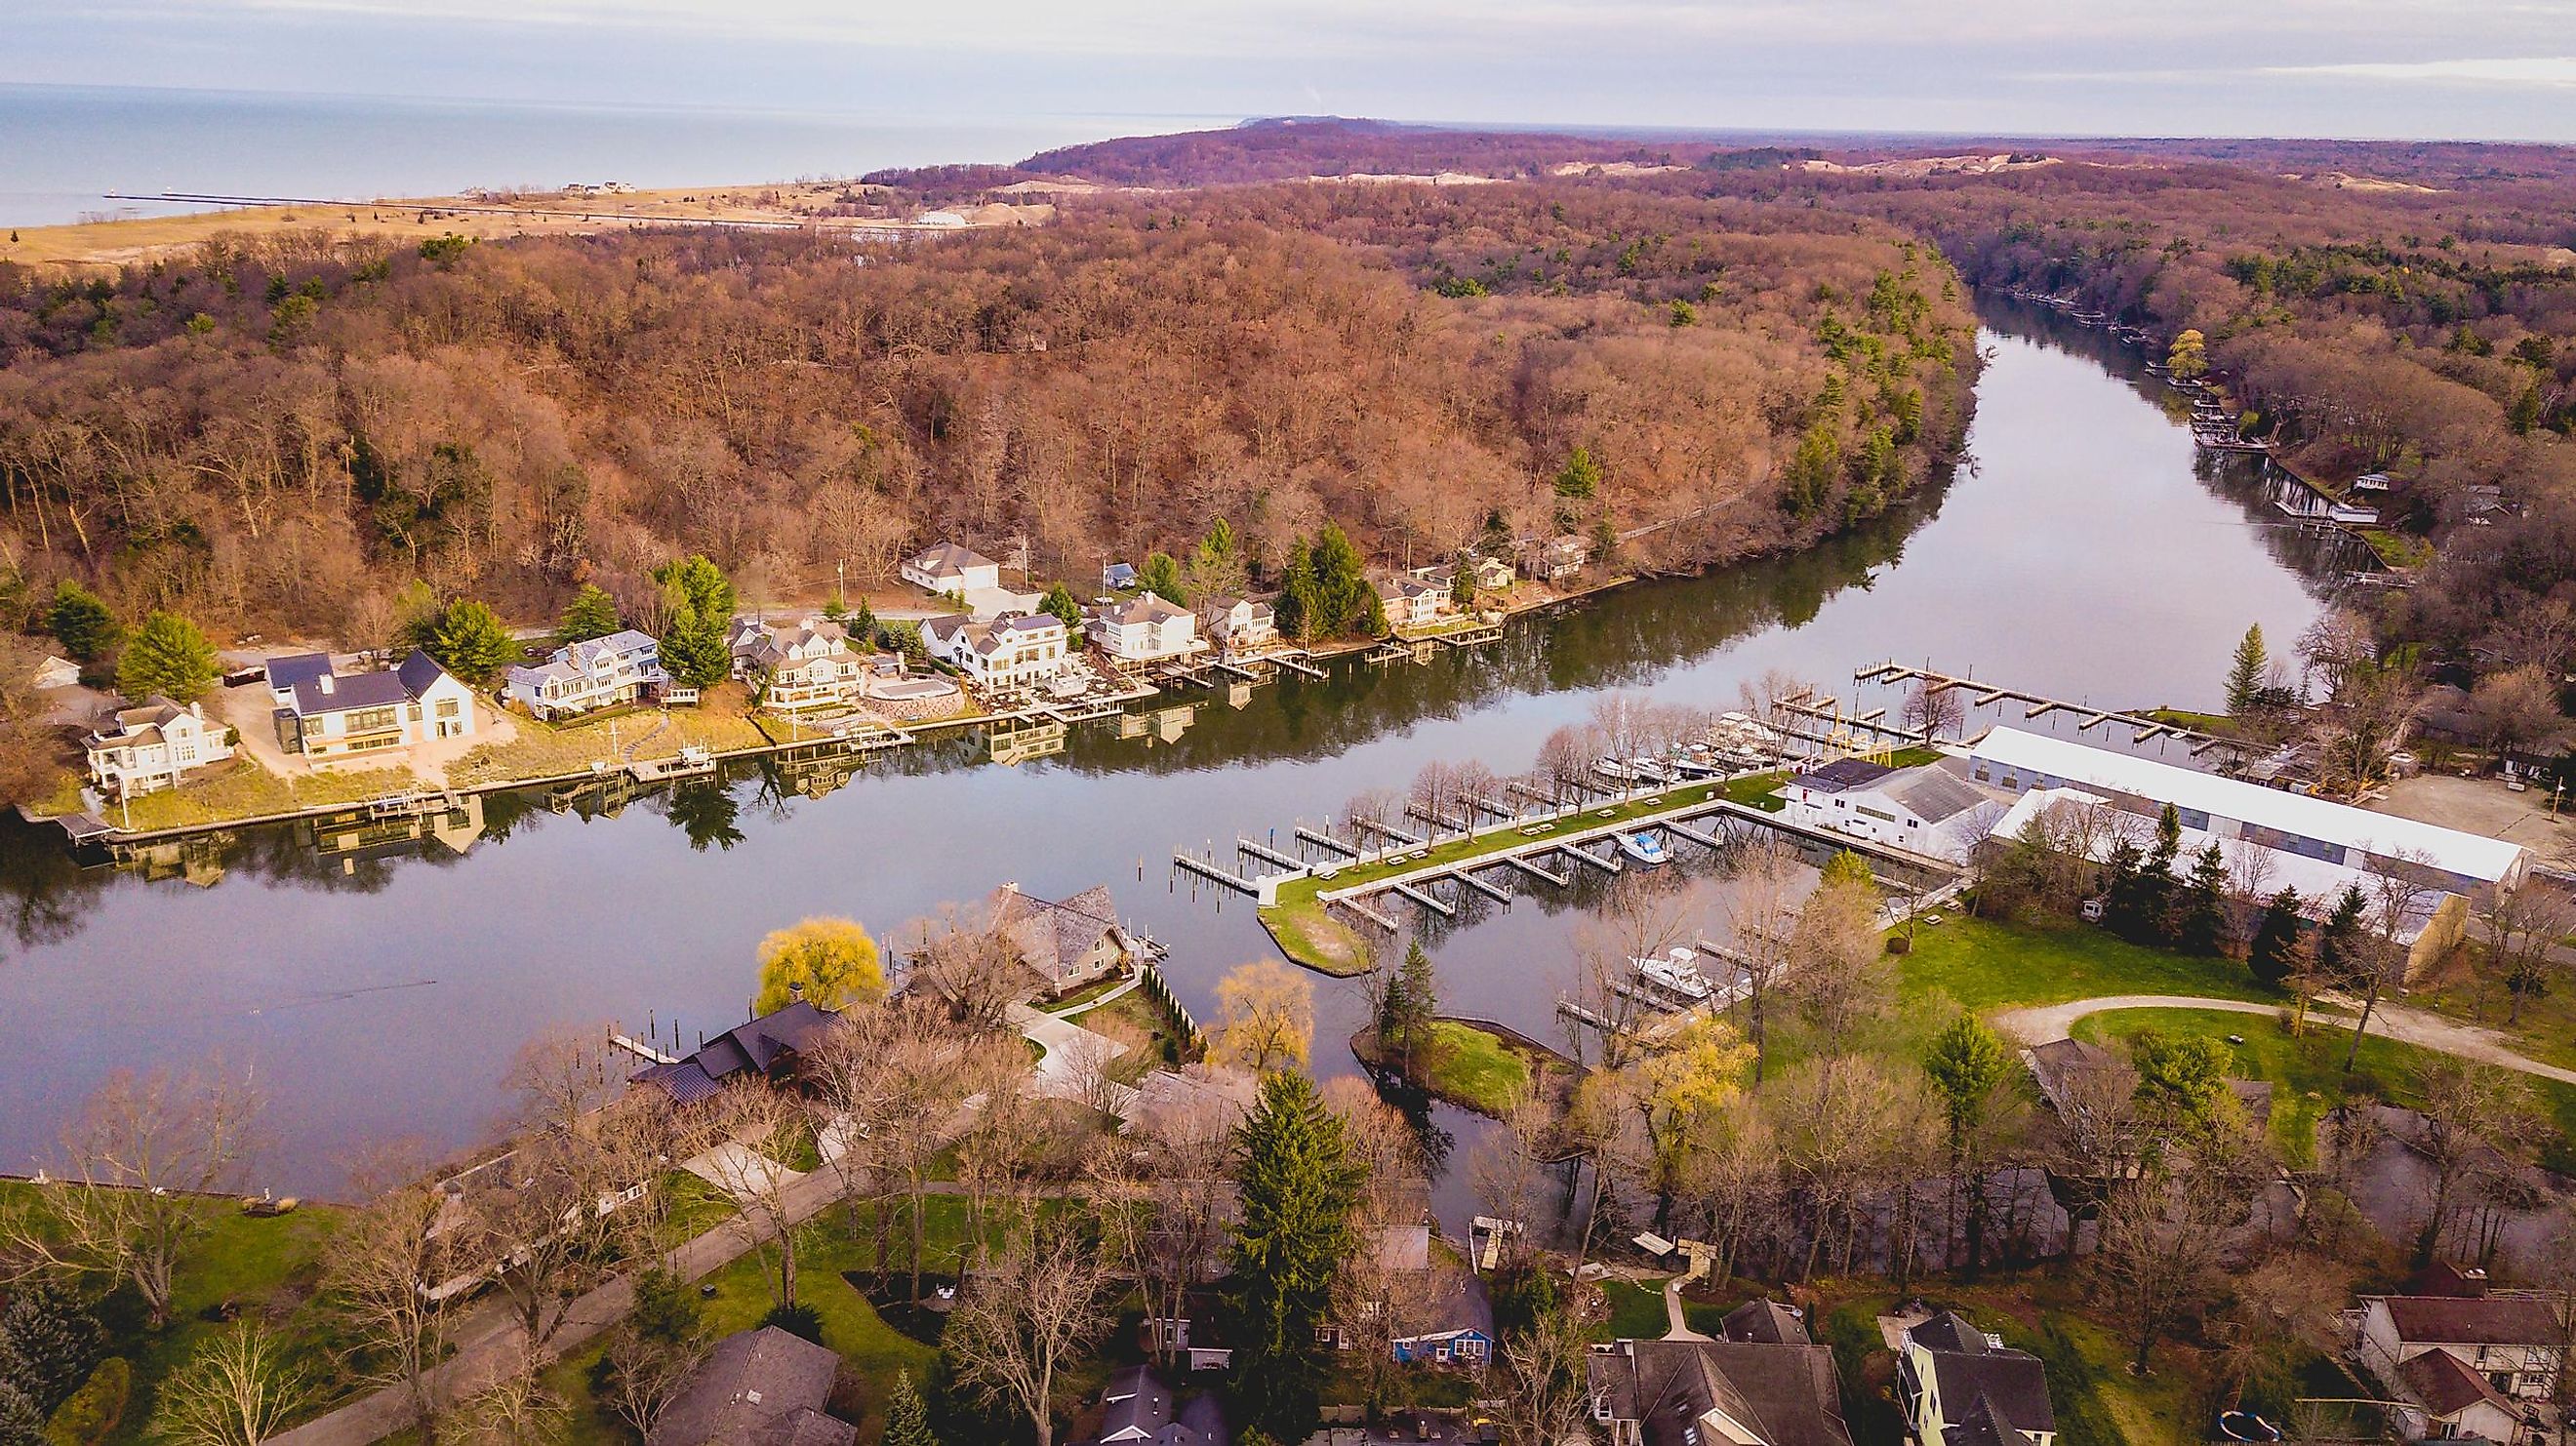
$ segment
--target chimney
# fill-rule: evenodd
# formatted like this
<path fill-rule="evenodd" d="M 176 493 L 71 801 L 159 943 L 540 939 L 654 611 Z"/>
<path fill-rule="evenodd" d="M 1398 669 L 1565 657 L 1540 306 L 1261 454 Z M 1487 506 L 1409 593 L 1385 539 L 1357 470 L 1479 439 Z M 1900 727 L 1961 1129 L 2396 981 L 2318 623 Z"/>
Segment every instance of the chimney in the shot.
<path fill-rule="evenodd" d="M 790 987 L 791 1003 L 801 1003 L 804 998 L 805 989 L 801 980 L 791 981 Z"/>

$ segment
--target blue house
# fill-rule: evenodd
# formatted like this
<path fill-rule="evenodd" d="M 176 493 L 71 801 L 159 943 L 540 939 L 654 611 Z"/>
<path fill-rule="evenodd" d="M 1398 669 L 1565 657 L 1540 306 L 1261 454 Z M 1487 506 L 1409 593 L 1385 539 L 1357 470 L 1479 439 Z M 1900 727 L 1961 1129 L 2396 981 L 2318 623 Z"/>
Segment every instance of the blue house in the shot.
<path fill-rule="evenodd" d="M 1445 1365 L 1481 1370 L 1492 1360 L 1497 1339 L 1490 1301 L 1480 1280 L 1463 1270 L 1435 1271 L 1423 1281 L 1433 1297 L 1418 1320 L 1428 1328 L 1419 1333 L 1395 1338 L 1390 1344 L 1394 1360 L 1402 1364 Z"/>
<path fill-rule="evenodd" d="M 1132 589 L 1136 584 L 1138 574 L 1134 565 L 1124 562 L 1112 562 L 1104 565 L 1102 573 L 1102 586 L 1114 591 Z"/>

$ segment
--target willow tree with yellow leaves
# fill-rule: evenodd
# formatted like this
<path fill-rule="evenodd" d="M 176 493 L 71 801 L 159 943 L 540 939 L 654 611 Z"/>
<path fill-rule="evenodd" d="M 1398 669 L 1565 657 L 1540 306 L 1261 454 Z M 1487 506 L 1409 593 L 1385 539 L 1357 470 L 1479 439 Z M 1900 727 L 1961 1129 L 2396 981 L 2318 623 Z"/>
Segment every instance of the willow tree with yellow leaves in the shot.
<path fill-rule="evenodd" d="M 1657 1228 L 1665 1226 L 1692 1159 L 1714 1142 L 1741 1101 L 1754 1052 L 1726 1019 L 1702 1014 L 1688 1019 L 1655 1051 L 1643 1053 L 1622 1068 L 1597 1070 L 1584 1079 L 1575 1102 L 1575 1120 L 1604 1160 L 1632 1174 L 1641 1188 L 1655 1196 Z"/>

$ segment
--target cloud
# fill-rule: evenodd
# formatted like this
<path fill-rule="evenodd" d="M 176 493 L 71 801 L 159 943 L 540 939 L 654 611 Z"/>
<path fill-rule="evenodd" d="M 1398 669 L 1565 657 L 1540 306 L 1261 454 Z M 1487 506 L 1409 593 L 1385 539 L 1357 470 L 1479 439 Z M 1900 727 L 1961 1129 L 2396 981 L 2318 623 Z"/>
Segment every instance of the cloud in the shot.
<path fill-rule="evenodd" d="M 2546 57 L 2482 58 L 2338 63 L 2261 67 L 2256 74 L 2284 78 L 2327 77 L 2396 81 L 2554 88 L 2576 87 L 2576 56 L 2550 56 Z"/>

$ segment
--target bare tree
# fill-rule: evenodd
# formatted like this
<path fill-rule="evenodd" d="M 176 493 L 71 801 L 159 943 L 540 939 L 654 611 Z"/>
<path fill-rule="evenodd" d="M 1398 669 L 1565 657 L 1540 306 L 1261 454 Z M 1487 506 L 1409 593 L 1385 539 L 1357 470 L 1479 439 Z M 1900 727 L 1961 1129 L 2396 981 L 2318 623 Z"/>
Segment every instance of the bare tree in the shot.
<path fill-rule="evenodd" d="M 1918 681 L 1905 700 L 1901 715 L 1905 727 L 1928 743 L 1937 736 L 1959 732 L 1964 720 L 1964 711 L 1956 690 L 1946 685 L 1930 681 Z"/>
<path fill-rule="evenodd" d="M 696 1164 L 737 1208 L 727 1224 L 762 1259 L 775 1306 L 786 1308 L 797 1304 L 798 1224 L 792 1217 L 791 1185 L 801 1176 L 791 1166 L 810 1125 L 802 1105 L 765 1080 L 751 1079 L 726 1089 L 709 1110 L 716 1144 L 697 1158 Z"/>
<path fill-rule="evenodd" d="M 1014 1232 L 950 1317 L 942 1343 L 962 1379 L 988 1401 L 1013 1408 L 1029 1419 L 1039 1446 L 1052 1446 L 1055 1427 L 1052 1402 L 1057 1376 L 1080 1357 L 1109 1323 L 1101 1305 L 1110 1279 L 1097 1252 L 1063 1226 L 1043 1223 Z"/>
<path fill-rule="evenodd" d="M 274 1436 L 316 1399 L 316 1390 L 293 1361 L 287 1344 L 256 1319 L 245 1318 L 209 1340 L 159 1384 L 154 1434 L 183 1446 L 256 1446 Z"/>
<path fill-rule="evenodd" d="M 2094 1269 L 2134 1343 L 2131 1369 L 2140 1375 L 2148 1372 L 2153 1346 L 2207 1301 L 2214 1289 L 2229 1228 L 2241 1222 L 2246 1205 L 2243 1195 L 2210 1178 L 2152 1175 L 2119 1186 L 2103 1209 L 2099 1247 L 2093 1259 Z"/>
<path fill-rule="evenodd" d="M 2505 1174 L 2538 1138 L 2542 1126 L 2533 1090 L 2517 1076 L 2495 1067 L 2446 1056 L 2433 1056 L 2417 1074 L 2423 1128 L 2412 1144 L 2433 1175 L 2424 1218 L 2415 1243 L 2415 1261 L 2420 1267 L 2433 1261 L 2458 1225 L 2468 1198 L 2484 1177 Z"/>
<path fill-rule="evenodd" d="M 1471 759 L 1456 765 L 1453 777 L 1455 808 L 1464 829 L 1471 832 L 1483 822 L 1490 805 L 1506 806 L 1497 796 L 1501 790 L 1501 780 L 1494 770 L 1480 761 Z"/>
<path fill-rule="evenodd" d="M 1450 830 L 1465 831 L 1465 825 L 1456 817 L 1461 811 L 1463 776 L 1459 765 L 1436 759 L 1424 764 L 1416 773 L 1407 796 L 1408 813 L 1428 826 L 1431 838 Z"/>
<path fill-rule="evenodd" d="M 2500 889 L 2477 917 L 2485 939 L 2487 972 L 2503 987 L 2508 999 L 2506 1023 L 2516 1024 L 2529 996 L 2543 992 L 2558 966 L 2554 956 L 2560 941 L 2576 930 L 2576 900 L 2554 886 L 2536 881 L 2527 881 L 2509 890 Z"/>
<path fill-rule="evenodd" d="M 647 1216 L 626 1212 L 654 1195 L 651 1185 L 669 1157 L 668 1114 L 646 1096 L 638 1095 L 569 1124 L 523 1132 L 506 1154 L 457 1178 L 454 1223 L 459 1253 L 490 1273 L 528 1349 L 542 1351 L 561 1327 L 572 1301 L 608 1278 L 635 1251 L 647 1246 Z"/>
<path fill-rule="evenodd" d="M 2359 1047 L 2382 993 L 2405 982 L 2410 964 L 2409 930 L 2421 930 L 2427 922 L 2429 903 L 2437 893 L 2430 855 L 2422 851 L 2401 849 L 2389 854 L 2366 854 L 2365 870 L 2371 937 L 2346 953 L 2337 983 L 2360 993 L 2362 1002 L 2344 1067 L 2348 1074 L 2355 1068 Z"/>
<path fill-rule="evenodd" d="M 675 1340 L 656 1339 L 640 1330 L 631 1322 L 623 1322 L 613 1331 L 603 1356 L 608 1368 L 603 1400 L 614 1415 L 642 1437 L 649 1437 L 669 1406 L 678 1398 L 706 1357 L 708 1347 L 702 1333 Z"/>
<path fill-rule="evenodd" d="M 1344 803 L 1343 815 L 1355 846 L 1364 849 L 1371 848 L 1371 839 L 1383 839 L 1385 829 L 1392 828 L 1403 813 L 1405 799 L 1390 790 L 1364 790 Z"/>
<path fill-rule="evenodd" d="M 1585 1325 L 1569 1309 L 1543 1309 L 1529 1326 L 1506 1333 L 1500 1347 L 1505 1370 L 1504 1415 L 1505 1439 L 1513 1446 L 1556 1446 L 1589 1438 L 1586 1423 L 1592 1405 L 1585 1367 L 1590 1337 Z"/>
<path fill-rule="evenodd" d="M 968 1036 L 1007 1034 L 1010 1006 L 1030 999 L 1040 986 L 1036 975 L 1023 965 L 1017 947 L 989 913 L 978 907 L 944 906 L 932 920 L 919 921 L 912 929 L 905 993 L 937 1004 L 952 1025 Z"/>
<path fill-rule="evenodd" d="M 355 1365 L 359 1374 L 401 1394 L 410 1402 L 413 1423 L 424 1443 L 436 1440 L 436 1400 L 428 1385 L 428 1373 L 445 1355 L 454 1293 L 444 1287 L 470 1272 L 475 1263 L 459 1254 L 448 1197 L 425 1173 L 418 1158 L 407 1153 L 382 1155 L 362 1176 L 383 1183 L 332 1238 L 326 1251 L 326 1288 L 359 1349 Z"/>
<path fill-rule="evenodd" d="M 1884 1007 L 1894 992 L 1886 987 L 1887 953 L 1878 930 L 1878 890 L 1864 870 L 1830 867 L 1798 912 L 1791 948 L 1796 963 L 1793 996 L 1819 1033 L 1839 1038 Z"/>
<path fill-rule="evenodd" d="M 1599 909 L 1575 925 L 1577 972 L 1573 1001 L 1598 1024 L 1588 1025 L 1569 1014 L 1566 1028 L 1570 1051 L 1578 1060 L 1596 1058 L 1604 1067 L 1619 1068 L 1638 1047 L 1632 1026 L 1639 1011 L 1636 992 L 1629 985 L 1639 959 L 1663 955 L 1689 934 L 1684 894 L 1668 871 L 1622 871 L 1608 886 Z"/>
<path fill-rule="evenodd" d="M 571 1415 L 568 1403 L 546 1386 L 541 1376 L 542 1355 L 524 1350 L 510 1368 L 472 1397 L 461 1403 L 457 1412 L 459 1433 L 471 1442 L 513 1446 L 562 1446 L 570 1434 Z"/>
<path fill-rule="evenodd" d="M 212 1067 L 190 1074 L 116 1072 L 93 1093 L 63 1137 L 58 1177 L 21 1207 L 0 1215 L 0 1241 L 26 1268 L 63 1270 L 125 1281 L 135 1287 L 155 1328 L 169 1321 L 175 1274 L 209 1227 L 202 1196 L 236 1190 L 263 1102 L 254 1090 Z"/>
<path fill-rule="evenodd" d="M 1731 851 L 1728 862 L 1732 890 L 1728 907 L 1735 955 L 1729 965 L 1744 982 L 1747 1038 L 1754 1050 L 1753 1080 L 1758 1086 L 1765 1078 L 1768 1059 L 1768 1013 L 1776 988 L 1787 974 L 1800 917 L 1797 890 L 1804 868 L 1794 849 L 1778 835 L 1766 831 Z"/>
<path fill-rule="evenodd" d="M 1540 785 L 1560 810 L 1581 802 L 1586 784 L 1591 780 L 1600 749 L 1588 730 L 1574 725 L 1563 725 L 1552 731 L 1542 743 L 1535 767 L 1536 774 L 1545 781 Z"/>

